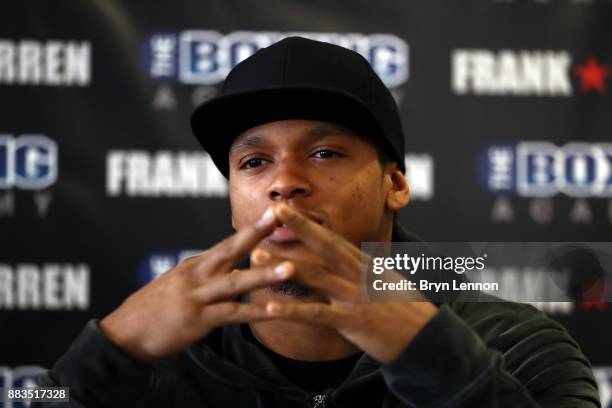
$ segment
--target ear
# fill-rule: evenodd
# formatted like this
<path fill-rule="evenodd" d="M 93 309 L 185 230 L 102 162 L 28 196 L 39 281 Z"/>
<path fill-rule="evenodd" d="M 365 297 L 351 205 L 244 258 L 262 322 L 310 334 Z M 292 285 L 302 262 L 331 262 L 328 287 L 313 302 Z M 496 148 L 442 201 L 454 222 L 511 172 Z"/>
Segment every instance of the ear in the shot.
<path fill-rule="evenodd" d="M 397 167 L 396 163 L 393 163 L 392 167 L 387 169 L 387 173 L 385 177 L 389 184 L 386 200 L 386 208 L 393 212 L 397 212 L 408 204 L 410 200 L 410 192 L 408 183 L 406 177 Z"/>

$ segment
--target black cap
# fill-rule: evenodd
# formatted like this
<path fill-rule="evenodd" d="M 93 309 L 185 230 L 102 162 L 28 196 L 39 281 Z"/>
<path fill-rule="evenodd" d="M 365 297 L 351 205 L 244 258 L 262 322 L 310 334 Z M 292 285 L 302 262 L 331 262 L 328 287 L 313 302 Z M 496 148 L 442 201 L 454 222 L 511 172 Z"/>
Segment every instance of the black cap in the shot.
<path fill-rule="evenodd" d="M 374 141 L 392 160 L 396 160 L 401 171 L 405 173 L 404 156 L 404 138 L 397 106 L 390 92 L 373 70 L 367 60 L 356 52 L 339 46 L 299 37 L 288 37 L 268 47 L 261 49 L 234 67 L 225 80 L 220 95 L 200 104 L 191 115 L 191 127 L 199 142 L 210 155 L 217 167 L 226 178 L 229 174 L 229 149 L 235 137 L 247 129 L 273 121 L 291 119 L 303 119 L 325 121 L 346 127 Z"/>

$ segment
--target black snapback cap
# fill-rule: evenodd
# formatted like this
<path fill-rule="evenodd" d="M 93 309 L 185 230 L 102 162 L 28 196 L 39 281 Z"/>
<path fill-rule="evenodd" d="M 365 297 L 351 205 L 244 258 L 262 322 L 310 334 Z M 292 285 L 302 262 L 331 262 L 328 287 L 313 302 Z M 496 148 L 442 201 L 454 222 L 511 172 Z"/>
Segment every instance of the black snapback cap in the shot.
<path fill-rule="evenodd" d="M 404 154 L 404 138 L 397 106 L 390 92 L 371 67 L 368 61 L 356 52 L 339 46 L 300 37 L 288 37 L 268 47 L 261 49 L 234 67 L 225 79 L 220 95 L 200 104 L 191 114 L 191 127 L 198 141 L 209 154 L 217 167 L 225 177 L 229 176 L 229 149 L 236 136 L 248 129 L 268 122 L 291 119 L 302 119 L 324 121 L 346 127 L 371 140 L 393 160 L 397 161 L 399 169 L 405 173 Z"/>

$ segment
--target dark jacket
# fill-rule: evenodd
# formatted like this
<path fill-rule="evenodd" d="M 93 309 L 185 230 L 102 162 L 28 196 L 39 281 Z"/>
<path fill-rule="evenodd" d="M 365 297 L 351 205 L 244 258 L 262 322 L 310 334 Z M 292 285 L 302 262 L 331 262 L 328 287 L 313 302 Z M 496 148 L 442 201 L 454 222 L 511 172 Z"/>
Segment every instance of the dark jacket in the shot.
<path fill-rule="evenodd" d="M 508 302 L 488 303 L 452 303 L 441 305 L 438 312 L 394 362 L 382 365 L 366 355 L 362 356 L 349 376 L 338 388 L 319 395 L 302 390 L 285 378 L 259 348 L 242 337 L 239 325 L 226 326 L 218 329 L 183 352 L 152 364 L 138 362 L 101 334 L 97 320 L 90 321 L 65 354 L 38 382 L 42 385 L 60 385 L 70 387 L 72 407 L 200 407 L 204 408 L 237 407 L 275 408 L 280 407 L 384 407 L 512 407 L 592 408 L 600 406 L 596 385 L 589 362 L 562 326 L 531 306 Z M 396 227 L 393 241 L 414 241 L 413 237 Z M 60 406 L 47 403 L 37 403 L 34 408 Z"/>

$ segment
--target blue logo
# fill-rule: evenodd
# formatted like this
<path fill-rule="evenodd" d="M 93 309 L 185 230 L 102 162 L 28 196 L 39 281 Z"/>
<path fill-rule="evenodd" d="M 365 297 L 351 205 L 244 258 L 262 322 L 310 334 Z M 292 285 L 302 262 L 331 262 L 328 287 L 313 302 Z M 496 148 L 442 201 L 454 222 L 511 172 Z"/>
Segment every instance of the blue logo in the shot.
<path fill-rule="evenodd" d="M 45 371 L 44 367 L 34 366 L 20 366 L 13 368 L 4 366 L 0 366 L 0 389 L 13 388 L 23 388 L 36 386 L 35 379 L 38 375 Z M 0 396 L 0 407 L 11 408 L 27 408 L 30 404 L 25 401 L 12 401 L 8 399 L 3 400 Z"/>
<path fill-rule="evenodd" d="M 293 33 L 238 31 L 224 35 L 216 31 L 190 30 L 189 31 L 156 33 L 149 37 L 145 49 L 145 64 L 151 78 L 156 80 L 175 81 L 188 84 L 210 85 L 222 82 L 233 67 L 256 52 L 260 48 L 268 46 L 288 36 L 297 35 L 346 47 L 359 53 L 368 60 L 376 72 L 388 87 L 395 87 L 405 82 L 409 76 L 409 47 L 405 41 L 391 34 L 327 33 Z"/>
<path fill-rule="evenodd" d="M 0 135 L 0 189 L 7 189 L 15 187 L 28 190 L 39 190 L 54 184 L 57 178 L 58 166 L 58 155 L 56 143 L 47 137 L 40 135 L 23 135 L 17 138 L 7 135 Z"/>
<path fill-rule="evenodd" d="M 201 254 L 202 250 L 181 250 L 177 251 L 155 252 L 146 256 L 141 262 L 139 266 L 138 276 L 140 285 L 143 286 L 173 268 L 184 259 Z"/>
<path fill-rule="evenodd" d="M 479 166 L 481 181 L 488 191 L 497 194 L 514 194 L 526 197 L 547 197 L 562 193 L 571 197 L 612 197 L 612 144 L 575 142 L 559 147 L 549 142 L 520 142 L 516 144 L 501 144 L 490 146 L 481 154 Z"/>

